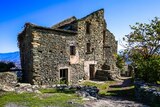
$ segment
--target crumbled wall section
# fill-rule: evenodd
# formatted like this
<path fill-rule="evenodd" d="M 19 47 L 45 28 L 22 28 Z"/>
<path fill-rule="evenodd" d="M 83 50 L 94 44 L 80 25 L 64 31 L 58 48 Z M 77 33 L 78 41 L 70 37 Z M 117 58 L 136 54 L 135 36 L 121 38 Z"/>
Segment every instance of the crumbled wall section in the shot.
<path fill-rule="evenodd" d="M 4 85 L 9 86 L 15 86 L 17 82 L 17 77 L 15 73 L 11 72 L 0 72 L 0 89 L 2 85 L 3 86 L 6 86 Z"/>
<path fill-rule="evenodd" d="M 50 28 L 35 25 L 28 23 L 25 27 L 24 31 L 18 36 L 19 44 L 21 59 L 22 68 L 24 76 L 23 75 L 23 80 L 32 84 L 46 85 L 50 85 L 59 83 L 61 78 L 60 77 L 60 70 L 63 72 L 61 69 L 67 69 L 68 73 L 63 75 L 67 75 L 69 85 L 70 84 L 75 84 L 81 79 L 90 79 L 90 65 L 94 65 L 94 76 L 98 70 L 103 72 L 104 65 L 108 65 L 109 67 L 115 65 L 115 61 L 113 55 L 117 50 L 117 43 L 112 33 L 109 32 L 106 28 L 106 23 L 104 17 L 104 11 L 105 10 L 101 9 L 95 12 L 94 12 L 83 18 L 77 20 L 74 16 L 68 19 L 61 22 Z M 74 55 L 71 55 L 70 50 L 71 45 L 75 47 Z M 98 74 L 103 74 L 102 72 Z"/>

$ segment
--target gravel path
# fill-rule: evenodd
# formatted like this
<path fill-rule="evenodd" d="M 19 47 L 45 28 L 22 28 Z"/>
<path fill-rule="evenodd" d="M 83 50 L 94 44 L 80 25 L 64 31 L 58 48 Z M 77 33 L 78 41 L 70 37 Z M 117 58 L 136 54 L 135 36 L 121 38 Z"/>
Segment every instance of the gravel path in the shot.
<path fill-rule="evenodd" d="M 121 98 L 115 97 L 107 97 L 109 98 L 105 98 L 95 101 L 89 101 L 85 103 L 85 107 L 150 107 L 146 105 L 145 105 L 132 101 L 125 100 Z"/>

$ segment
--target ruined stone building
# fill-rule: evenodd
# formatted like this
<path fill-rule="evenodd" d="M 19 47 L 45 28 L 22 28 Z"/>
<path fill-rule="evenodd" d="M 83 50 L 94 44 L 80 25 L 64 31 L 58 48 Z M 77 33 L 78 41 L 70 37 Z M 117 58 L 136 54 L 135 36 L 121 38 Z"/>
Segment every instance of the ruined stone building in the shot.
<path fill-rule="evenodd" d="M 19 45 L 20 51 L 21 63 L 23 74 L 23 78 L 24 82 L 27 82 L 33 84 L 37 84 L 41 85 L 48 84 L 46 85 L 56 84 L 62 82 L 62 81 L 66 83 L 73 84 L 77 83 L 80 79 L 97 79 L 104 80 L 111 79 L 116 77 L 117 71 L 115 64 L 114 53 L 117 53 L 117 42 L 114 36 L 106 27 L 106 23 L 104 17 L 104 9 L 99 10 L 94 12 L 80 19 L 75 18 L 77 17 L 72 17 L 61 22 L 51 27 L 44 27 L 35 25 L 30 23 L 26 23 L 24 29 L 18 36 Z"/>

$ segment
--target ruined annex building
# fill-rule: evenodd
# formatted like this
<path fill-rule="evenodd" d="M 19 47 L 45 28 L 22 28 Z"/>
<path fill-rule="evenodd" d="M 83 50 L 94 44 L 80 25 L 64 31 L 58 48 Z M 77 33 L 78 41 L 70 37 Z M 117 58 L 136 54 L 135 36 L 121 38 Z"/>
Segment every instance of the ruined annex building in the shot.
<path fill-rule="evenodd" d="M 77 17 L 72 17 L 61 22 L 51 27 L 44 27 L 35 25 L 30 23 L 26 23 L 24 29 L 18 36 L 19 45 L 20 51 L 21 63 L 23 74 L 23 81 L 33 84 L 46 85 L 56 84 L 62 82 L 68 83 L 70 84 L 74 84 L 78 82 L 78 80 L 85 79 L 97 79 L 104 80 L 117 78 L 116 77 L 118 73 L 117 68 L 115 64 L 114 54 L 117 53 L 117 43 L 114 36 L 106 27 L 106 23 L 104 17 L 104 9 L 99 10 L 94 12 L 80 19 L 75 18 Z"/>

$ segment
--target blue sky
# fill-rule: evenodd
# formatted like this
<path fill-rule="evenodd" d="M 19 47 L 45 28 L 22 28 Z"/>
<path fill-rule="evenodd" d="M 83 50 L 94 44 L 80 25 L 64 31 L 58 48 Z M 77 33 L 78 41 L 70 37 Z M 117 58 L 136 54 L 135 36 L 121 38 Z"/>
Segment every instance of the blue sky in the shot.
<path fill-rule="evenodd" d="M 0 0 L 0 53 L 10 52 L 17 51 L 19 50 L 17 46 L 17 37 L 18 33 L 22 31 L 23 27 L 26 22 L 30 22 L 38 25 L 45 26 L 49 27 L 67 18 L 72 16 L 76 16 L 77 18 L 81 18 L 90 13 L 101 8 L 105 8 L 105 17 L 107 24 L 107 28 L 114 34 L 116 38 L 119 42 L 121 41 L 123 36 L 127 34 L 131 31 L 129 25 L 134 25 L 136 21 L 137 22 L 149 23 L 149 20 L 152 20 L 155 16 L 160 17 L 160 0 Z M 123 47 L 119 46 L 119 50 Z"/>

